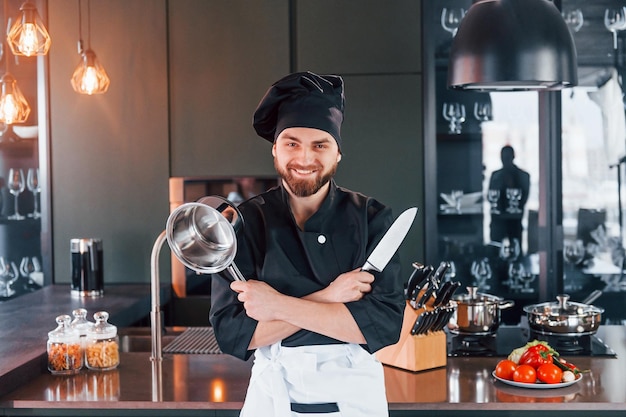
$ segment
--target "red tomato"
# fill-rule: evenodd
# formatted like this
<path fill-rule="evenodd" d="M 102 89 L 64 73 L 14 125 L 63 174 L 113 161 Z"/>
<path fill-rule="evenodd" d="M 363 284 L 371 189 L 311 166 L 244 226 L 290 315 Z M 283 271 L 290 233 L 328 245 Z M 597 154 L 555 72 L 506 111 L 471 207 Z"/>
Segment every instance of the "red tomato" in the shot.
<path fill-rule="evenodd" d="M 545 345 L 539 344 L 527 349 L 522 355 L 519 360 L 519 364 L 526 364 L 531 366 L 536 369 L 540 366 L 544 364 L 552 364 L 553 360 L 549 349 Z"/>
<path fill-rule="evenodd" d="M 512 360 L 504 359 L 499 361 L 495 369 L 495 375 L 500 378 L 508 380 L 513 380 L 513 375 L 515 370 L 517 366 Z"/>
<path fill-rule="evenodd" d="M 513 379 L 515 382 L 530 383 L 535 383 L 537 379 L 536 369 L 531 366 L 526 364 L 522 364 L 517 366 L 515 370 L 513 375 Z"/>
<path fill-rule="evenodd" d="M 551 384 L 560 383 L 562 380 L 562 376 L 563 372 L 559 367 L 551 363 L 549 364 L 544 364 L 540 366 L 537 370 L 537 378 L 541 381 L 545 383 Z"/>

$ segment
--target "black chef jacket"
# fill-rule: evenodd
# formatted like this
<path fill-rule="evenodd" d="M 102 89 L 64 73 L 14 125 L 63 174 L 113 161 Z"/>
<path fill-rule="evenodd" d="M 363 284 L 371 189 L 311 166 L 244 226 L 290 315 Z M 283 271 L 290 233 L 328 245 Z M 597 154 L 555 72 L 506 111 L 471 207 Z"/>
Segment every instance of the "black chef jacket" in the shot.
<path fill-rule="evenodd" d="M 335 182 L 331 181 L 330 191 L 319 210 L 305 223 L 303 231 L 299 229 L 291 213 L 287 191 L 280 185 L 239 205 L 244 222 L 243 231 L 238 232 L 238 248 L 235 263 L 246 278 L 264 281 L 281 293 L 296 297 L 301 297 L 325 288 L 342 273 L 361 267 L 370 253 L 394 220 L 390 209 L 372 198 L 336 186 Z M 362 347 L 372 353 L 383 347 L 398 342 L 405 304 L 399 258 L 397 253 L 382 273 L 376 273 L 371 292 L 364 295 L 360 301 L 345 303 L 368 342 Z M 253 353 L 248 347 L 258 321 L 247 316 L 242 304 L 229 286 L 229 280 L 216 276 L 212 279 L 210 320 L 220 348 L 224 352 L 245 360 Z M 281 341 L 282 345 L 290 347 L 308 345 L 338 344 L 342 342 L 308 330 L 301 330 Z"/>

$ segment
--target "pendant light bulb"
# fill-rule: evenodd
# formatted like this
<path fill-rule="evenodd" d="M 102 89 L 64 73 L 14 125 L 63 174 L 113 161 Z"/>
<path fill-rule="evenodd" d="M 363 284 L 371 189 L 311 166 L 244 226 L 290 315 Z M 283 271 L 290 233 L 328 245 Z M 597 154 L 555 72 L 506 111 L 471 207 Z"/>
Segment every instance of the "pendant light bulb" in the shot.
<path fill-rule="evenodd" d="M 26 121 L 29 115 L 31 110 L 29 105 L 19 88 L 15 79 L 12 75 L 7 73 L 0 80 L 1 89 L 0 102 L 0 122 L 10 125 L 16 123 L 22 123 Z"/>
<path fill-rule="evenodd" d="M 8 30 L 7 37 L 7 41 L 11 50 L 14 55 L 29 56 L 44 55 L 48 53 L 51 43 L 51 38 L 36 8 L 30 1 L 26 1 L 20 8 L 20 15 Z"/>
<path fill-rule="evenodd" d="M 110 84 L 110 80 L 106 72 L 97 59 L 95 53 L 90 49 L 88 49 L 81 54 L 81 60 L 75 70 L 71 79 L 71 84 L 73 88 L 77 93 L 90 95 L 97 94 L 101 94 L 106 92 Z"/>

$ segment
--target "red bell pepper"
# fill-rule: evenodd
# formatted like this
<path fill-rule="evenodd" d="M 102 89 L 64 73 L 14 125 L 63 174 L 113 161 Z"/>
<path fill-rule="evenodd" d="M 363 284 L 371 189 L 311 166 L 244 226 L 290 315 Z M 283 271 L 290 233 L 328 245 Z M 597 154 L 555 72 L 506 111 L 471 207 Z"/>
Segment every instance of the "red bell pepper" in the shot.
<path fill-rule="evenodd" d="M 536 369 L 543 364 L 549 363 L 553 363 L 553 359 L 552 350 L 543 344 L 539 344 L 528 348 L 522 355 L 519 360 L 519 364 L 527 364 L 531 366 Z"/>

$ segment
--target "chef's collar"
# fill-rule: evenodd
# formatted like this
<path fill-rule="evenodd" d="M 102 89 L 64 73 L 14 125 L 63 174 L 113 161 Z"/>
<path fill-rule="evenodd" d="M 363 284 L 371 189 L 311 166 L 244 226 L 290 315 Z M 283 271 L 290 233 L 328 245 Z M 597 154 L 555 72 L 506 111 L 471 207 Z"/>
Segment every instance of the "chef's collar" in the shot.
<path fill-rule="evenodd" d="M 334 75 L 320 75 L 310 72 L 299 72 L 287 76 L 274 83 L 268 90 L 260 102 L 254 114 L 253 125 L 258 135 L 273 143 L 283 130 L 292 127 L 303 127 L 320 129 L 330 134 L 336 141 L 341 152 L 341 135 L 340 131 L 344 116 L 345 99 L 344 94 L 344 84 L 341 77 Z"/>
<path fill-rule="evenodd" d="M 321 225 L 327 213 L 334 209 L 336 202 L 337 191 L 338 187 L 334 179 L 331 178 L 328 194 L 324 199 L 319 209 L 305 222 L 305 231 L 310 230 L 317 231 Z M 289 203 L 290 195 L 283 182 L 280 180 L 280 186 L 282 193 L 283 202 L 289 207 L 290 207 Z"/>

